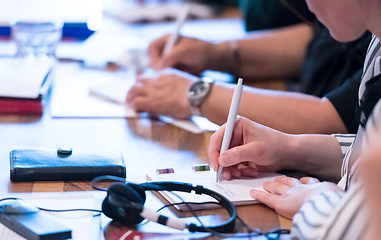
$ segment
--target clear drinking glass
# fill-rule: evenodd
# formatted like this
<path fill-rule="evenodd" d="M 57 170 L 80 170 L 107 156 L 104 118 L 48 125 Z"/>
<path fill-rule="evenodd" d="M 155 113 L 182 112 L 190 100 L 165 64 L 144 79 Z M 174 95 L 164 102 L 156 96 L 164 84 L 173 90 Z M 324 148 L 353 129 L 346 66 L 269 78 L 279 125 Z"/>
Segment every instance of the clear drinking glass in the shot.
<path fill-rule="evenodd" d="M 62 28 L 63 24 L 59 21 L 53 22 L 44 22 L 22 21 L 16 21 L 11 25 L 12 39 L 15 41 L 17 49 L 17 57 L 24 57 L 32 55 L 37 57 L 46 56 L 55 58 L 55 54 L 57 45 L 61 39 L 62 35 Z"/>

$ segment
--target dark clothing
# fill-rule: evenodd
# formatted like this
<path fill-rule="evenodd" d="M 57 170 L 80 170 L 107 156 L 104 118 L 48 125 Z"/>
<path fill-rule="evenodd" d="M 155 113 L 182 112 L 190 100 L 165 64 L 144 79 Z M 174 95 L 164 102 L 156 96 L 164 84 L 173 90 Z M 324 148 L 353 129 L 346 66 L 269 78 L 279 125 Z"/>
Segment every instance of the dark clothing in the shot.
<path fill-rule="evenodd" d="M 347 78 L 354 76 L 358 71 L 362 71 L 363 64 L 368 46 L 371 38 L 371 33 L 367 32 L 358 40 L 346 43 L 342 43 L 335 40 L 330 36 L 328 29 L 316 21 L 314 27 L 314 36 L 307 49 L 307 53 L 304 60 L 300 77 L 301 81 L 301 92 L 317 96 L 322 97 L 327 93 L 335 89 L 345 82 Z M 360 83 L 360 78 L 358 80 Z"/>
<path fill-rule="evenodd" d="M 356 110 L 358 107 L 358 95 L 359 87 L 361 80 L 362 70 L 359 69 L 355 75 L 351 77 L 345 79 L 345 82 L 339 87 L 331 91 L 325 95 L 330 101 L 333 105 L 344 123 L 349 133 L 356 133 L 358 128 L 359 123 L 355 116 Z"/>
<path fill-rule="evenodd" d="M 356 118 L 360 124 L 361 126 L 365 128 L 368 121 L 372 113 L 375 106 L 379 101 L 381 98 L 381 75 L 377 75 L 369 80 L 365 85 L 366 85 L 364 93 L 359 102 L 359 106 L 356 110 Z"/>
<path fill-rule="evenodd" d="M 301 19 L 294 14 L 279 0 L 203 0 L 202 2 L 213 5 L 218 6 L 237 6 L 241 9 L 245 25 L 247 31 L 269 29 L 287 26 L 301 22 Z M 288 3 L 306 18 L 309 19 L 313 18 L 313 14 L 309 11 L 307 6 L 305 0 L 286 0 Z"/>
<path fill-rule="evenodd" d="M 308 47 L 306 56 L 304 61 L 300 78 L 300 92 L 321 97 L 327 97 L 335 107 L 346 127 L 349 133 L 356 133 L 358 126 L 358 122 L 355 117 L 355 112 L 358 105 L 358 91 L 361 80 L 362 70 L 363 65 L 367 49 L 371 39 L 371 33 L 367 32 L 359 39 L 353 42 L 343 43 L 338 42 L 331 37 L 327 28 L 317 22 L 314 25 L 314 37 Z"/>
<path fill-rule="evenodd" d="M 302 20 L 288 9 L 280 0 L 238 0 L 240 7 L 243 13 L 243 17 L 245 22 L 245 26 L 247 31 L 267 29 L 283 27 L 302 22 Z M 307 6 L 305 0 L 287 0 L 287 4 L 288 3 L 304 17 L 309 20 L 314 19 L 314 15 L 309 11 Z"/>

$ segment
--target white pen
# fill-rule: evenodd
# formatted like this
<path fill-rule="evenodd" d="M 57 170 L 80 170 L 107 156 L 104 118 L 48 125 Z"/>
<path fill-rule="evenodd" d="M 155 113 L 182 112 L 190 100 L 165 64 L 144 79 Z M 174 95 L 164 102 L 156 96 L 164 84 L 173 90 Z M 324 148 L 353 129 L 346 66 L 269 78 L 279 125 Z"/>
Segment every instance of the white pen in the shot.
<path fill-rule="evenodd" d="M 175 30 L 169 37 L 163 50 L 163 56 L 167 54 L 171 51 L 177 40 L 178 39 L 180 30 L 183 24 L 187 18 L 189 13 L 191 9 L 191 4 L 186 4 L 183 10 L 179 15 L 176 22 L 176 26 Z"/>
<path fill-rule="evenodd" d="M 240 103 L 243 88 L 242 84 L 243 80 L 242 78 L 239 78 L 236 87 L 235 87 L 228 116 L 227 122 L 225 126 L 225 130 L 220 152 L 220 155 L 224 153 L 229 148 L 233 131 Z M 216 176 L 216 179 L 217 183 L 220 179 L 220 177 L 223 167 L 219 166 Z"/>

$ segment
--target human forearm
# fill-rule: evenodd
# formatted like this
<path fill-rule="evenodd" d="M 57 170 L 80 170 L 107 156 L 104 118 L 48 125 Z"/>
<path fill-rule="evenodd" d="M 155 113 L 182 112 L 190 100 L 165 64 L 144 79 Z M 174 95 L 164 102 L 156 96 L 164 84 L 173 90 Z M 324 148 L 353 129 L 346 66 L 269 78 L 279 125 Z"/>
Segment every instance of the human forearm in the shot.
<path fill-rule="evenodd" d="M 280 146 L 280 155 L 282 156 L 281 163 L 282 168 L 301 171 L 309 175 L 315 176 L 321 179 L 336 182 L 340 179 L 340 171 L 342 163 L 342 156 L 340 146 L 336 138 L 330 135 L 313 135 L 309 134 L 307 135 L 304 134 L 300 135 L 288 135 L 287 141 Z"/>
<path fill-rule="evenodd" d="M 307 24 L 299 24 L 279 30 L 275 30 L 264 32 L 256 32 L 243 39 L 237 40 L 237 45 L 239 60 L 235 59 L 231 47 L 227 41 L 216 45 L 215 52 L 217 57 L 209 67 L 209 68 L 221 71 L 226 71 L 231 72 L 238 76 L 250 78 L 258 78 L 262 79 L 267 78 L 281 78 L 298 76 L 301 64 L 304 58 L 307 45 L 312 37 L 312 30 Z"/>
<path fill-rule="evenodd" d="M 304 94 L 245 87 L 243 93 L 239 110 L 239 115 L 246 117 L 254 121 L 287 133 L 345 133 L 347 132 L 344 124 L 335 109 L 327 99 L 322 99 Z M 204 116 L 210 120 L 219 124 L 225 123 L 229 109 L 231 99 L 233 92 L 233 85 L 216 83 L 209 96 L 203 104 L 201 109 Z"/>
<path fill-rule="evenodd" d="M 324 98 L 322 99 L 314 96 L 293 92 L 288 92 L 251 88 L 247 88 L 241 102 L 240 114 L 247 117 L 252 120 L 271 127 L 278 130 L 288 133 L 309 133 L 313 134 L 334 133 L 347 133 L 345 126 L 336 110 L 328 100 Z"/>

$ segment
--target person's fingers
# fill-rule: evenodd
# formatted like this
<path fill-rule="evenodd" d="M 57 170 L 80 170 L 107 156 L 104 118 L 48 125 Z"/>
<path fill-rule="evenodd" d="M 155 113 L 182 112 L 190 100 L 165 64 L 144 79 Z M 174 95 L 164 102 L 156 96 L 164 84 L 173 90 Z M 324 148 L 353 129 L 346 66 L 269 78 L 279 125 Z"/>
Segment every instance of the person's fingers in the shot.
<path fill-rule="evenodd" d="M 138 112 L 147 112 L 153 114 L 155 114 L 155 108 L 156 107 L 152 106 L 151 101 L 144 96 L 137 96 L 131 104 L 130 103 L 131 108 Z"/>
<path fill-rule="evenodd" d="M 309 177 L 302 177 L 300 180 L 301 183 L 306 184 L 315 184 L 320 182 L 317 178 Z"/>
<path fill-rule="evenodd" d="M 179 51 L 181 50 L 175 47 L 174 46 L 173 50 L 164 56 L 161 57 L 159 65 L 159 69 L 162 69 L 175 67 L 177 68 L 178 63 L 179 65 L 179 60 L 181 60 L 180 54 Z"/>
<path fill-rule="evenodd" d="M 231 169 L 229 168 L 224 168 L 221 173 L 220 178 L 221 178 L 225 180 L 231 180 L 232 178 Z"/>
<path fill-rule="evenodd" d="M 165 45 L 169 36 L 169 34 L 166 35 L 151 42 L 151 43 L 148 48 L 148 52 L 150 56 L 150 66 L 157 70 L 162 69 L 160 68 L 159 68 L 161 64 L 162 52 Z"/>
<path fill-rule="evenodd" d="M 248 162 L 244 162 L 237 165 L 237 169 L 240 171 L 240 175 L 244 177 L 249 177 L 253 178 L 258 176 L 258 171 L 257 169 L 247 165 L 249 164 Z"/>
<path fill-rule="evenodd" d="M 262 188 L 268 192 L 275 194 L 281 195 L 287 192 L 290 188 L 289 186 L 284 184 L 285 183 L 275 182 L 264 182 L 262 186 L 264 187 Z"/>
<path fill-rule="evenodd" d="M 256 168 L 253 168 L 249 167 L 241 170 L 241 175 L 245 177 L 255 178 L 258 177 L 259 172 L 258 171 Z"/>
<path fill-rule="evenodd" d="M 298 179 L 290 177 L 284 176 L 280 176 L 282 177 L 278 177 L 273 181 L 280 183 L 281 183 L 290 187 L 293 187 L 301 183 L 300 182 Z"/>
<path fill-rule="evenodd" d="M 144 96 L 145 95 L 145 91 L 144 87 L 140 84 L 135 84 L 135 85 L 131 87 L 127 95 L 126 100 L 127 103 L 130 104 L 134 101 L 136 97 L 140 96 Z"/>
<path fill-rule="evenodd" d="M 247 162 L 243 162 L 241 163 L 240 163 L 235 167 L 239 170 L 241 170 L 247 168 L 247 164 L 246 166 Z"/>
<path fill-rule="evenodd" d="M 258 170 L 246 166 L 242 167 L 241 164 L 239 165 L 237 165 L 223 168 L 221 175 L 224 180 L 229 180 L 233 178 L 238 178 L 247 177 L 254 178 L 258 176 Z"/>
<path fill-rule="evenodd" d="M 209 160 L 212 167 L 216 172 L 219 166 L 218 159 L 220 155 L 221 144 L 223 136 L 225 129 L 225 125 L 223 125 L 211 136 L 210 141 L 209 149 L 208 154 Z"/>
<path fill-rule="evenodd" d="M 237 167 L 230 167 L 230 169 L 229 167 L 232 178 L 239 179 L 237 178 L 241 178 L 242 174 L 241 176 L 241 172 L 238 168 L 237 170 Z"/>
<path fill-rule="evenodd" d="M 266 205 L 273 209 L 274 209 L 277 202 L 279 201 L 280 197 L 279 195 L 272 194 L 267 192 L 255 190 L 256 189 L 252 189 L 251 191 L 250 189 L 250 196 L 253 198 Z"/>
<path fill-rule="evenodd" d="M 234 165 L 238 164 L 242 162 L 249 162 L 255 160 L 253 159 L 257 159 L 256 154 L 255 148 L 252 143 L 249 143 L 231 148 L 224 152 L 219 158 L 219 164 L 220 164 L 225 167 Z"/>
<path fill-rule="evenodd" d="M 140 76 L 136 78 L 136 83 L 143 84 L 145 84 L 147 82 L 152 81 L 152 78 L 147 77 L 143 75 Z"/>

